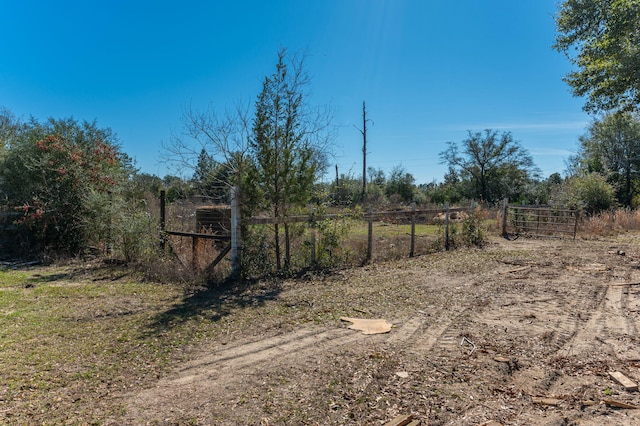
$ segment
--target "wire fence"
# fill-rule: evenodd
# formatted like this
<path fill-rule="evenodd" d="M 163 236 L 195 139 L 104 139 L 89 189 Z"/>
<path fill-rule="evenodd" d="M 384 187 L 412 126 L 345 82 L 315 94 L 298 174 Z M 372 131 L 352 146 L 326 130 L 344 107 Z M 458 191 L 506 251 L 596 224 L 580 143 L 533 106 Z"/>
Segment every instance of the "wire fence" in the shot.
<path fill-rule="evenodd" d="M 184 262 L 198 269 L 211 269 L 221 262 L 231 262 L 230 268 L 235 269 L 233 252 L 229 259 L 224 259 L 225 255 L 233 250 L 235 244 L 243 251 L 244 268 L 254 269 L 256 274 L 274 271 L 280 267 L 279 259 L 283 259 L 289 270 L 302 270 L 315 267 L 340 267 L 357 265 L 397 258 L 415 256 L 450 247 L 461 222 L 473 214 L 476 206 L 450 208 L 448 205 L 417 209 L 415 205 L 402 209 L 380 211 L 356 209 L 348 210 L 309 208 L 306 213 L 276 218 L 267 215 L 240 219 L 237 212 L 229 206 L 206 205 L 192 200 L 184 200 L 167 205 L 161 201 L 161 227 L 166 241 Z M 232 232 L 236 227 L 243 230 L 234 237 Z M 237 226 L 232 225 L 235 219 Z"/>

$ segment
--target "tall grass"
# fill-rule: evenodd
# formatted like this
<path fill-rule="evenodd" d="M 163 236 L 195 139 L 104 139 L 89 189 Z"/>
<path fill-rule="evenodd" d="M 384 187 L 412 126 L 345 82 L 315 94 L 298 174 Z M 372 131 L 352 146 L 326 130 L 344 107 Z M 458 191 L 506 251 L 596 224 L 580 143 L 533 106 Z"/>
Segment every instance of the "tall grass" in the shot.
<path fill-rule="evenodd" d="M 598 214 L 585 217 L 579 228 L 580 234 L 585 237 L 610 236 L 633 230 L 640 230 L 640 211 L 629 209 L 619 209 L 615 210 L 602 212 Z"/>

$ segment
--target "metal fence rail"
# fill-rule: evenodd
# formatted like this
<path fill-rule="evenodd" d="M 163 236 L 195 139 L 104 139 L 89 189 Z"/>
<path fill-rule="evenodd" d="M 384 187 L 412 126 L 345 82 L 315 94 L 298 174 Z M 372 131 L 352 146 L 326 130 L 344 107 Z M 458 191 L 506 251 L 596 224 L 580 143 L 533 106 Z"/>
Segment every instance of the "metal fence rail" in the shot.
<path fill-rule="evenodd" d="M 508 236 L 509 234 L 524 235 L 535 237 L 567 237 L 576 238 L 579 219 L 579 214 L 577 210 L 562 209 L 545 206 L 523 206 L 509 205 L 506 201 L 503 208 L 503 235 Z"/>

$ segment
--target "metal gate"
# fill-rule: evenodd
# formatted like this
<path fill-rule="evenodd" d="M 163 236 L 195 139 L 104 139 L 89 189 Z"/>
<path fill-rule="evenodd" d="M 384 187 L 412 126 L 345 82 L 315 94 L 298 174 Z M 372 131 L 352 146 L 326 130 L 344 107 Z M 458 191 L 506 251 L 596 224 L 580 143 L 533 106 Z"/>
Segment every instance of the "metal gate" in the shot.
<path fill-rule="evenodd" d="M 562 209 L 545 206 L 523 206 L 509 205 L 505 202 L 503 209 L 502 222 L 502 234 L 506 237 L 513 235 L 519 236 L 519 235 L 535 237 L 555 237 L 563 238 L 567 237 L 576 238 L 579 218 L 579 214 L 577 210 Z"/>

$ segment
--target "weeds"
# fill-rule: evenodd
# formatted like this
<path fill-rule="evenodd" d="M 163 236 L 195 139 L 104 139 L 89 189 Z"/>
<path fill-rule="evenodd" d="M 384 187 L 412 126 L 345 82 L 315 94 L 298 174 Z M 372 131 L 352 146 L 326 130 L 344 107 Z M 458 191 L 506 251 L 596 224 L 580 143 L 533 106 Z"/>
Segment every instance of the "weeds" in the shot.
<path fill-rule="evenodd" d="M 587 216 L 582 222 L 580 228 L 581 234 L 587 237 L 610 236 L 616 235 L 625 232 L 635 230 L 640 230 L 640 211 L 629 209 L 617 209 L 619 210 L 606 211 L 595 215 Z"/>

